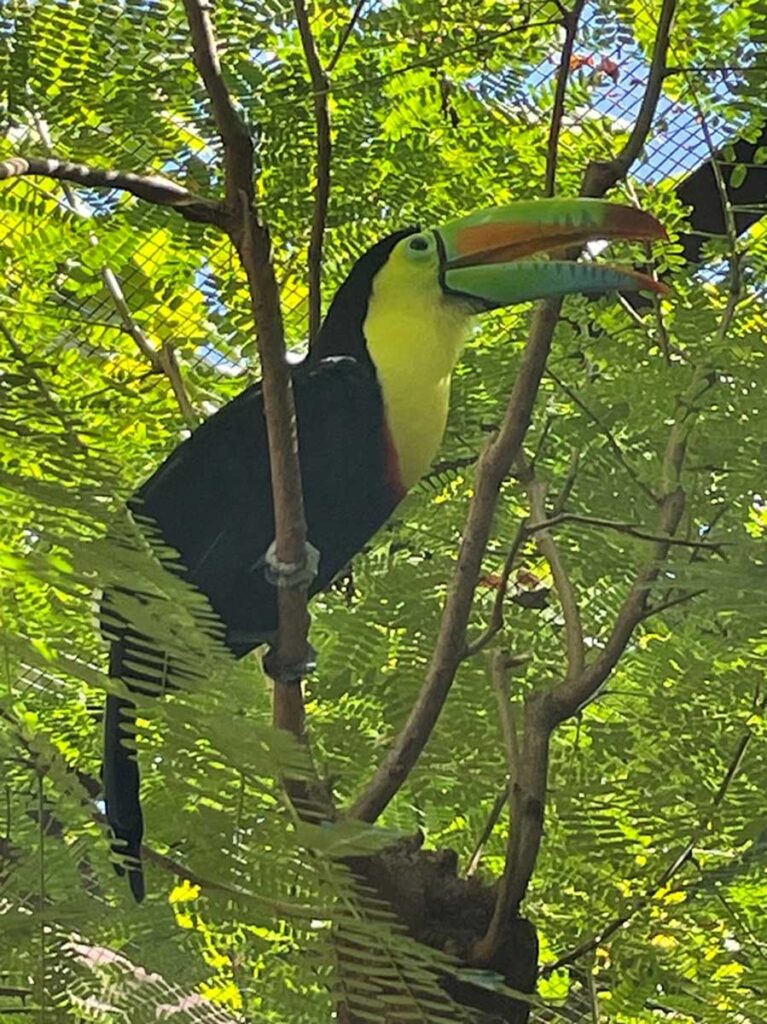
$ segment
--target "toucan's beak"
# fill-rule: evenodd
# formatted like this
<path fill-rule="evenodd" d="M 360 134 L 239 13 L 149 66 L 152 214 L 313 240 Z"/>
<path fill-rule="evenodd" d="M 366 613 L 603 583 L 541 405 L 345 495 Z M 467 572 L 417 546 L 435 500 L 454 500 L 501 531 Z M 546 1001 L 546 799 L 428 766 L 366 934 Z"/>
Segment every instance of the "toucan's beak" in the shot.
<path fill-rule="evenodd" d="M 635 208 L 584 198 L 523 201 L 504 207 L 490 208 L 451 222 L 436 230 L 441 262 L 441 285 L 447 294 L 464 297 L 484 310 L 552 296 L 620 290 L 666 292 L 665 286 L 649 277 L 631 270 L 599 263 L 533 259 L 536 255 L 582 246 L 589 241 L 614 239 L 643 240 L 665 239 L 667 235 L 660 223 L 649 214 Z"/>

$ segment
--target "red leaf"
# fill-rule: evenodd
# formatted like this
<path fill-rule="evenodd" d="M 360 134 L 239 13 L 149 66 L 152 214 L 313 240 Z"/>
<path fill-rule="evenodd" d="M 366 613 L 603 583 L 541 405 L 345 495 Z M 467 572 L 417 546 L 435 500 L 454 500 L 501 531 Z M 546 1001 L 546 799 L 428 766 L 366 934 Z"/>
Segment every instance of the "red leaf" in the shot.
<path fill-rule="evenodd" d="M 585 55 L 573 54 L 570 58 L 569 67 L 571 72 L 577 70 L 585 66 L 592 67 L 594 66 L 593 55 Z"/>
<path fill-rule="evenodd" d="M 620 65 L 608 57 L 602 57 L 597 69 L 610 77 L 614 83 L 618 82 L 620 75 Z"/>

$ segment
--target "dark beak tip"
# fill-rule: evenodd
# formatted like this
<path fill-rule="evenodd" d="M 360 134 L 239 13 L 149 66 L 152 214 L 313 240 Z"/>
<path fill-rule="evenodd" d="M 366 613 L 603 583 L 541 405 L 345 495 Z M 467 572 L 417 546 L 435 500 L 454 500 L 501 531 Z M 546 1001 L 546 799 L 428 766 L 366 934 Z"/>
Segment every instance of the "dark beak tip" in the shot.
<path fill-rule="evenodd" d="M 617 204 L 612 205 L 606 204 L 608 211 L 607 218 L 609 224 L 615 232 L 615 237 L 622 237 L 628 240 L 659 241 L 668 241 L 669 237 L 665 226 L 653 215 L 636 207 Z"/>
<path fill-rule="evenodd" d="M 663 297 L 671 294 L 673 290 L 670 286 L 663 282 L 645 275 L 641 275 L 642 281 L 640 291 L 646 291 L 657 295 Z"/>

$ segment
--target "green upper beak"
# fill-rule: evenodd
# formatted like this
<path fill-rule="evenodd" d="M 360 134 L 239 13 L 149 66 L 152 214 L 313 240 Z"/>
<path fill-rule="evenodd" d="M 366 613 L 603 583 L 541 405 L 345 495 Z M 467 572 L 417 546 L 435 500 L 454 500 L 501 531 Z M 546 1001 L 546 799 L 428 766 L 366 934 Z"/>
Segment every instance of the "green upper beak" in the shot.
<path fill-rule="evenodd" d="M 545 260 L 528 258 L 542 253 L 582 246 L 589 241 L 615 239 L 650 240 L 667 238 L 665 230 L 654 217 L 638 209 L 587 198 L 525 200 L 505 207 L 489 208 L 450 222 L 435 231 L 440 251 L 441 284 L 446 293 L 466 298 L 487 309 L 548 297 L 619 290 L 666 292 L 667 287 L 645 275 L 623 268 L 592 262 L 579 263 L 572 260 Z"/>

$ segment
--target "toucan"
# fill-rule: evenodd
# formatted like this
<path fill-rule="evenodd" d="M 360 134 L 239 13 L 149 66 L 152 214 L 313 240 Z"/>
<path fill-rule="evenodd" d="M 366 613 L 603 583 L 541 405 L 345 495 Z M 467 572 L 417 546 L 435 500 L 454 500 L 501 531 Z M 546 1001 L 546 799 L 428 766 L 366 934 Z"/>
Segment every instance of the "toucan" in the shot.
<path fill-rule="evenodd" d="M 448 416 L 451 376 L 477 313 L 545 297 L 616 290 L 665 290 L 643 274 L 595 262 L 541 257 L 600 239 L 650 240 L 666 237 L 663 228 L 651 215 L 631 207 L 579 198 L 526 201 L 485 209 L 430 230 L 410 228 L 387 235 L 359 258 L 335 295 L 307 357 L 291 370 L 308 540 L 319 557 L 309 595 L 322 591 L 374 535 L 429 467 L 440 446 Z M 262 387 L 256 382 L 213 415 L 180 444 L 129 500 L 129 509 L 163 547 L 178 554 L 171 568 L 205 596 L 221 625 L 224 643 L 237 659 L 274 637 L 278 628 L 277 593 L 267 554 L 274 537 L 274 518 Z M 106 701 L 103 777 L 107 818 L 113 834 L 118 873 L 126 873 L 136 900 L 145 896 L 140 854 L 143 828 L 135 750 L 128 741 L 135 707 L 128 698 L 110 693 Z M 109 673 L 134 691 L 148 691 L 173 666 L 145 629 L 137 630 L 115 606 L 114 594 L 106 593 L 102 605 L 102 626 L 111 643 Z"/>

